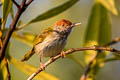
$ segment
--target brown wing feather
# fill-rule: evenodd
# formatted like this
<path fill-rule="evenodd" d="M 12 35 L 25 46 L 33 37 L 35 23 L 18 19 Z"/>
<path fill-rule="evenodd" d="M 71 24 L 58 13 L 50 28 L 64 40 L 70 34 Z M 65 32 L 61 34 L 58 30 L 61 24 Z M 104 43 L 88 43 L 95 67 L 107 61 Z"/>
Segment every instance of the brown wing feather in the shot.
<path fill-rule="evenodd" d="M 46 37 L 51 36 L 49 35 L 53 32 L 53 28 L 51 27 L 50 27 L 46 29 L 39 34 L 34 41 L 34 46 L 38 44 L 39 43 L 43 42 L 44 41 Z"/>

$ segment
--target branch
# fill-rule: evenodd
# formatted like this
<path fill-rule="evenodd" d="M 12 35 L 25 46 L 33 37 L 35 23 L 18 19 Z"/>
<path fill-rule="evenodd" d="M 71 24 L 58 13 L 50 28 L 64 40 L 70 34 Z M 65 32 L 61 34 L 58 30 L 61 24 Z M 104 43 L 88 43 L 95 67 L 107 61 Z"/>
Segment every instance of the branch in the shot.
<path fill-rule="evenodd" d="M 4 40 L 3 41 L 3 46 L 0 50 L 0 62 L 1 62 L 5 55 L 5 52 L 9 41 L 12 34 L 16 27 L 16 25 L 20 17 L 27 7 L 29 5 L 26 6 L 25 2 L 26 4 L 26 0 L 22 0 L 22 2 L 20 6 L 20 10 L 19 8 L 18 10 L 15 17 L 12 22 L 10 26 L 9 25 L 9 29 L 6 35 Z M 17 5 L 15 1 L 13 0 L 12 0 L 15 5 Z"/>
<path fill-rule="evenodd" d="M 120 37 L 116 38 L 114 40 L 109 43 L 103 46 L 110 46 L 115 44 L 119 42 L 120 42 Z"/>
<path fill-rule="evenodd" d="M 18 9 L 20 9 L 20 5 L 14 0 L 12 0 L 12 1 Z"/>
<path fill-rule="evenodd" d="M 11 80 L 11 75 L 9 70 L 8 61 L 6 57 L 7 63 L 6 64 L 8 76 L 8 80 Z"/>
<path fill-rule="evenodd" d="M 100 54 L 101 50 L 99 50 L 93 57 L 88 64 L 88 66 L 87 66 L 85 71 L 83 75 L 82 75 L 80 80 L 86 80 L 86 78 L 91 68 L 90 68 L 93 63 L 93 62 L 96 58 L 99 52 Z M 104 47 L 113 45 L 119 42 L 120 41 L 120 37 L 116 38 L 112 41 L 105 45 L 104 46 Z"/>
<path fill-rule="evenodd" d="M 30 5 L 31 4 L 33 0 L 29 0 L 26 4 L 26 5 Z"/>
<path fill-rule="evenodd" d="M 104 50 L 117 53 L 120 54 L 120 51 L 117 50 L 113 48 L 103 47 L 94 46 L 92 47 L 78 48 L 73 48 L 66 51 L 64 53 L 67 55 L 77 51 L 81 51 L 90 50 Z M 56 56 L 51 58 L 44 64 L 45 66 L 45 68 L 50 64 L 52 63 L 61 57 L 61 55 L 59 54 Z M 42 69 L 38 69 L 37 71 L 30 76 L 27 80 L 32 80 L 36 75 L 42 71 L 44 70 Z"/>

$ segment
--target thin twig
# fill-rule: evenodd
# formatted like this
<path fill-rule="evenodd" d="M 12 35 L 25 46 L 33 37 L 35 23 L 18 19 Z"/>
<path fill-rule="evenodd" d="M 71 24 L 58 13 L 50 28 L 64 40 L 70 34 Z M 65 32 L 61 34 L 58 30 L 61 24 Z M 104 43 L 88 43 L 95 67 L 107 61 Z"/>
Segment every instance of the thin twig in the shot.
<path fill-rule="evenodd" d="M 8 80 L 11 80 L 11 74 L 10 75 L 9 66 L 8 66 L 8 59 L 6 64 L 6 67 L 7 67 L 7 73 L 8 73 Z M 7 58 L 6 58 L 7 59 Z"/>
<path fill-rule="evenodd" d="M 15 17 L 12 22 L 10 26 L 9 25 L 9 29 L 6 35 L 4 40 L 3 41 L 3 46 L 0 50 L 0 62 L 1 62 L 5 55 L 5 52 L 9 41 L 12 34 L 16 27 L 16 25 L 20 17 L 27 7 L 25 3 L 26 3 L 26 0 L 22 0 L 22 2 L 20 6 L 20 10 L 19 8 L 18 10 Z M 13 1 L 13 3 L 14 3 L 14 2 Z"/>
<path fill-rule="evenodd" d="M 26 4 L 26 5 L 30 5 L 31 4 L 33 0 L 29 0 Z"/>
<path fill-rule="evenodd" d="M 109 43 L 103 46 L 110 46 L 115 44 L 119 42 L 120 42 L 120 37 L 116 38 L 114 40 Z"/>
<path fill-rule="evenodd" d="M 120 51 L 117 50 L 113 48 L 103 47 L 94 46 L 92 47 L 78 48 L 73 48 L 66 51 L 64 53 L 67 55 L 77 51 L 81 51 L 90 50 L 98 50 L 96 51 L 100 50 L 104 50 L 117 53 L 120 54 Z M 51 58 L 44 64 L 45 66 L 45 68 L 50 64 L 52 63 L 61 57 L 61 55 L 59 54 L 56 56 Z M 30 76 L 27 80 L 32 80 L 36 75 L 42 71 L 44 70 L 42 69 L 38 69 L 37 71 Z"/>
<path fill-rule="evenodd" d="M 120 60 L 120 59 L 119 59 L 115 57 L 110 57 L 112 58 L 105 59 L 104 62 L 108 62 L 113 61 Z"/>
<path fill-rule="evenodd" d="M 88 64 L 88 66 L 87 66 L 85 71 L 83 75 L 82 75 L 80 80 L 86 80 L 86 78 L 88 74 L 88 72 L 92 69 L 90 68 L 93 63 L 93 61 L 96 59 L 97 55 L 102 51 L 100 50 L 98 51 L 97 52 L 93 57 Z M 120 41 L 120 37 L 116 38 L 112 41 L 105 45 L 103 46 L 105 47 L 113 45 L 119 42 Z"/>
<path fill-rule="evenodd" d="M 7 70 L 8 80 L 11 80 L 11 75 L 9 70 L 8 61 L 8 60 L 5 56 L 4 59 L 3 58 L 5 65 L 5 66 Z"/>
<path fill-rule="evenodd" d="M 15 0 L 12 0 L 12 1 L 19 10 L 20 6 Z"/>

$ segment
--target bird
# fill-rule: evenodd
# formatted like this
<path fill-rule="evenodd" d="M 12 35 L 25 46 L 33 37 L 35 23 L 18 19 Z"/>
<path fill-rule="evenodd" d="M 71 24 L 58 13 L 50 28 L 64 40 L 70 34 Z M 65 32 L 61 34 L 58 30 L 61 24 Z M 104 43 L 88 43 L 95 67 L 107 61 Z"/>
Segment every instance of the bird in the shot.
<path fill-rule="evenodd" d="M 40 60 L 40 66 L 44 71 L 45 67 L 41 60 L 42 57 L 53 57 L 59 54 L 61 54 L 61 56 L 65 57 L 64 51 L 63 50 L 67 42 L 68 37 L 72 31 L 74 27 L 81 24 L 82 23 L 73 23 L 70 21 L 66 19 L 62 19 L 58 21 L 50 27 L 49 27 L 41 32 L 35 39 L 34 42 L 34 44 L 31 50 L 28 51 L 27 54 L 25 54 L 21 60 L 21 61 L 25 61 L 29 59 L 34 53 L 37 53 Z"/>

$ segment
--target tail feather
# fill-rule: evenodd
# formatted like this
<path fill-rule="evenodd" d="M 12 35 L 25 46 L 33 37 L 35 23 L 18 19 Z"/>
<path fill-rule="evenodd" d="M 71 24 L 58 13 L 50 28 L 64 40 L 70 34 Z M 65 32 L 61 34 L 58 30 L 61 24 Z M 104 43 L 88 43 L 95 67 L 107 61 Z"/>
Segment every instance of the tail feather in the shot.
<path fill-rule="evenodd" d="M 30 58 L 31 58 L 34 53 L 35 53 L 34 48 L 33 48 L 25 54 L 22 58 L 21 61 L 23 61 L 21 62 L 26 61 Z"/>

